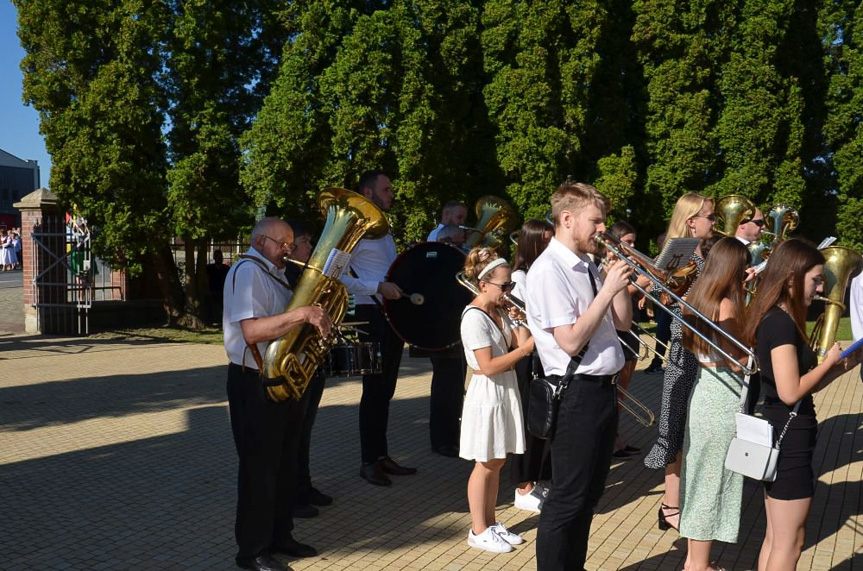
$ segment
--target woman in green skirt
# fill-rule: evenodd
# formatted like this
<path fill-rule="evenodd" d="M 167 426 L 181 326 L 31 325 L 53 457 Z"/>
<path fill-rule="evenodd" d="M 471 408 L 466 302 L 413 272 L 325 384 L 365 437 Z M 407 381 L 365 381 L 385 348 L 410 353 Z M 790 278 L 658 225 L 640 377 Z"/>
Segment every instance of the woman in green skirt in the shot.
<path fill-rule="evenodd" d="M 737 540 L 741 508 L 743 477 L 724 468 L 726 452 L 735 433 L 735 415 L 738 411 L 743 379 L 740 369 L 700 338 L 687 330 L 684 334 L 683 345 L 695 355 L 699 364 L 698 375 L 690 396 L 683 447 L 683 465 L 681 483 L 681 505 L 680 534 L 687 539 L 688 550 L 684 570 L 701 571 L 721 569 L 710 562 L 710 549 L 714 540 L 733 543 Z M 712 248 L 700 278 L 690 292 L 688 301 L 697 310 L 714 321 L 731 336 L 738 338 L 742 328 L 745 305 L 744 281 L 752 274 L 748 270 L 750 257 L 747 248 L 735 238 L 723 238 Z M 684 311 L 684 317 L 690 325 L 707 336 L 727 353 L 740 360 L 741 351 L 696 317 Z"/>

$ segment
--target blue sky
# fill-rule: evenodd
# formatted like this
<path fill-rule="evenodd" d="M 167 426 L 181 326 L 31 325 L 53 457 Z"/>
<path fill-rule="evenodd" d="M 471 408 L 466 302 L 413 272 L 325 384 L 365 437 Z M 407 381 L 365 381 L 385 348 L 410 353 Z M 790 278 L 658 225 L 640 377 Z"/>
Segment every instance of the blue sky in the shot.
<path fill-rule="evenodd" d="M 38 113 L 31 107 L 25 106 L 22 100 L 22 74 L 20 68 L 20 62 L 24 55 L 17 34 L 17 15 L 16 10 L 9 0 L 0 0 L 0 111 L 0 148 L 22 159 L 36 159 L 40 167 L 40 178 L 42 186 L 48 187 L 51 161 L 38 128 Z"/>

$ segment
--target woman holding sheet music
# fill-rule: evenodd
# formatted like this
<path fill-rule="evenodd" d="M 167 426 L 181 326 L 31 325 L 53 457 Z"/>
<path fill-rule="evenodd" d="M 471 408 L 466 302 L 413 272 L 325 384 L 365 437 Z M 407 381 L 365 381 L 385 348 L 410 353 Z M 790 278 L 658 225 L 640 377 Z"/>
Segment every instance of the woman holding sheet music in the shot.
<path fill-rule="evenodd" d="M 682 330 L 678 320 L 673 320 L 671 327 L 671 342 L 663 382 L 663 390 L 659 422 L 659 434 L 656 442 L 644 460 L 646 467 L 656 469 L 665 469 L 665 494 L 658 515 L 659 529 L 679 528 L 679 497 L 681 453 L 685 427 L 686 412 L 690 391 L 698 371 L 698 364 L 694 355 L 682 346 Z M 666 240 L 684 237 L 698 238 L 703 241 L 712 237 L 715 220 L 713 200 L 698 193 L 685 193 L 677 202 L 668 227 Z M 700 243 L 690 259 L 697 265 L 700 276 L 704 263 Z M 670 308 L 682 318 L 680 307 L 674 303 Z"/>
<path fill-rule="evenodd" d="M 823 362 L 817 365 L 816 354 L 810 349 L 805 330 L 807 308 L 823 287 L 824 256 L 815 248 L 799 239 L 789 239 L 779 245 L 770 257 L 770 262 L 761 276 L 757 295 L 751 304 L 743 337 L 745 343 L 755 347 L 760 366 L 764 402 L 763 415 L 772 425 L 775 439 L 787 425 L 787 432 L 782 440 L 775 482 L 765 484 L 766 535 L 759 556 L 758 571 L 795 569 L 804 542 L 806 521 L 814 492 L 815 477 L 812 464 L 817 428 L 817 423 L 812 395 L 861 361 L 861 350 L 841 360 L 838 342 L 829 350 Z M 796 417 L 790 415 L 798 404 Z"/>
<path fill-rule="evenodd" d="M 705 571 L 717 568 L 711 564 L 710 553 L 713 540 L 733 543 L 737 541 L 741 509 L 743 476 L 724 468 L 726 452 L 735 434 L 735 414 L 739 409 L 743 378 L 740 367 L 729 361 L 699 337 L 686 329 L 682 345 L 696 356 L 699 366 L 696 380 L 690 396 L 683 448 L 683 464 L 681 480 L 681 498 L 680 535 L 688 539 L 685 571 Z M 743 325 L 745 306 L 744 282 L 749 272 L 750 256 L 746 247 L 735 238 L 723 238 L 714 245 L 700 278 L 691 289 L 687 300 L 697 311 L 709 317 L 731 336 L 738 338 Z M 743 353 L 725 338 L 719 335 L 702 320 L 684 310 L 686 322 L 719 345 L 724 351 L 740 360 Z"/>

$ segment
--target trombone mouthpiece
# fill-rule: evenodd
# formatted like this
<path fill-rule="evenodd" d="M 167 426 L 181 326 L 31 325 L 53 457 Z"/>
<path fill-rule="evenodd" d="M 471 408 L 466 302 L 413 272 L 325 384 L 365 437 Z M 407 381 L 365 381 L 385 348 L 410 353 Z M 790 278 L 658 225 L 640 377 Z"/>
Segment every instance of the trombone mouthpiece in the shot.
<path fill-rule="evenodd" d="M 414 293 L 409 296 L 410 301 L 415 305 L 423 305 L 425 300 L 424 296 L 418 293 Z"/>

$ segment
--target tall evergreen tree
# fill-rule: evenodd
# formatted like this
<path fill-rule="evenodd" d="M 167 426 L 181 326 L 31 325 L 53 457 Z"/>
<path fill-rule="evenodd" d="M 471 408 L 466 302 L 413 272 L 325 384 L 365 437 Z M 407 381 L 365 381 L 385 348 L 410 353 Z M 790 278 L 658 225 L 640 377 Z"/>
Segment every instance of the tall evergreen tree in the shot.
<path fill-rule="evenodd" d="M 399 199 L 392 213 L 393 221 L 405 230 L 401 237 L 409 241 L 423 236 L 443 201 L 452 198 L 470 199 L 489 188 L 495 166 L 482 139 L 475 138 L 485 117 L 481 107 L 478 50 L 474 48 L 479 14 L 472 2 L 453 0 L 424 0 L 415 2 L 358 3 L 354 2 L 311 3 L 299 6 L 293 17 L 298 27 L 286 47 L 278 79 L 254 125 L 242 141 L 247 154 L 242 174 L 243 183 L 259 204 L 275 203 L 310 213 L 309 200 L 319 189 L 332 185 L 353 187 L 360 173 L 370 168 L 383 168 L 393 178 Z"/>
<path fill-rule="evenodd" d="M 646 192 L 650 196 L 660 200 L 666 213 L 670 213 L 678 198 L 687 191 L 703 191 L 720 178 L 717 161 L 719 154 L 715 125 L 721 107 L 716 88 L 721 63 L 728 58 L 730 33 L 736 25 L 736 2 L 706 0 L 681 2 L 670 0 L 636 0 L 633 5 L 636 16 L 632 37 L 637 47 L 647 83 L 648 102 L 644 120 L 648 143 L 649 163 L 646 172 Z"/>
<path fill-rule="evenodd" d="M 730 58 L 722 65 L 719 86 L 723 104 L 716 129 L 721 160 L 720 169 L 721 178 L 712 188 L 712 194 L 719 196 L 736 193 L 743 194 L 761 204 L 781 203 L 800 208 L 804 195 L 803 159 L 802 155 L 804 102 L 798 78 L 785 76 L 778 67 L 796 4 L 795 0 L 744 0 L 738 23 L 731 35 Z"/>
<path fill-rule="evenodd" d="M 826 66 L 829 71 L 830 82 L 828 100 L 829 115 L 825 127 L 825 135 L 829 142 L 835 175 L 838 204 L 836 231 L 842 242 L 863 252 L 863 228 L 860 223 L 863 218 L 863 3 L 847 1 L 825 2 L 826 7 L 822 14 Z"/>

